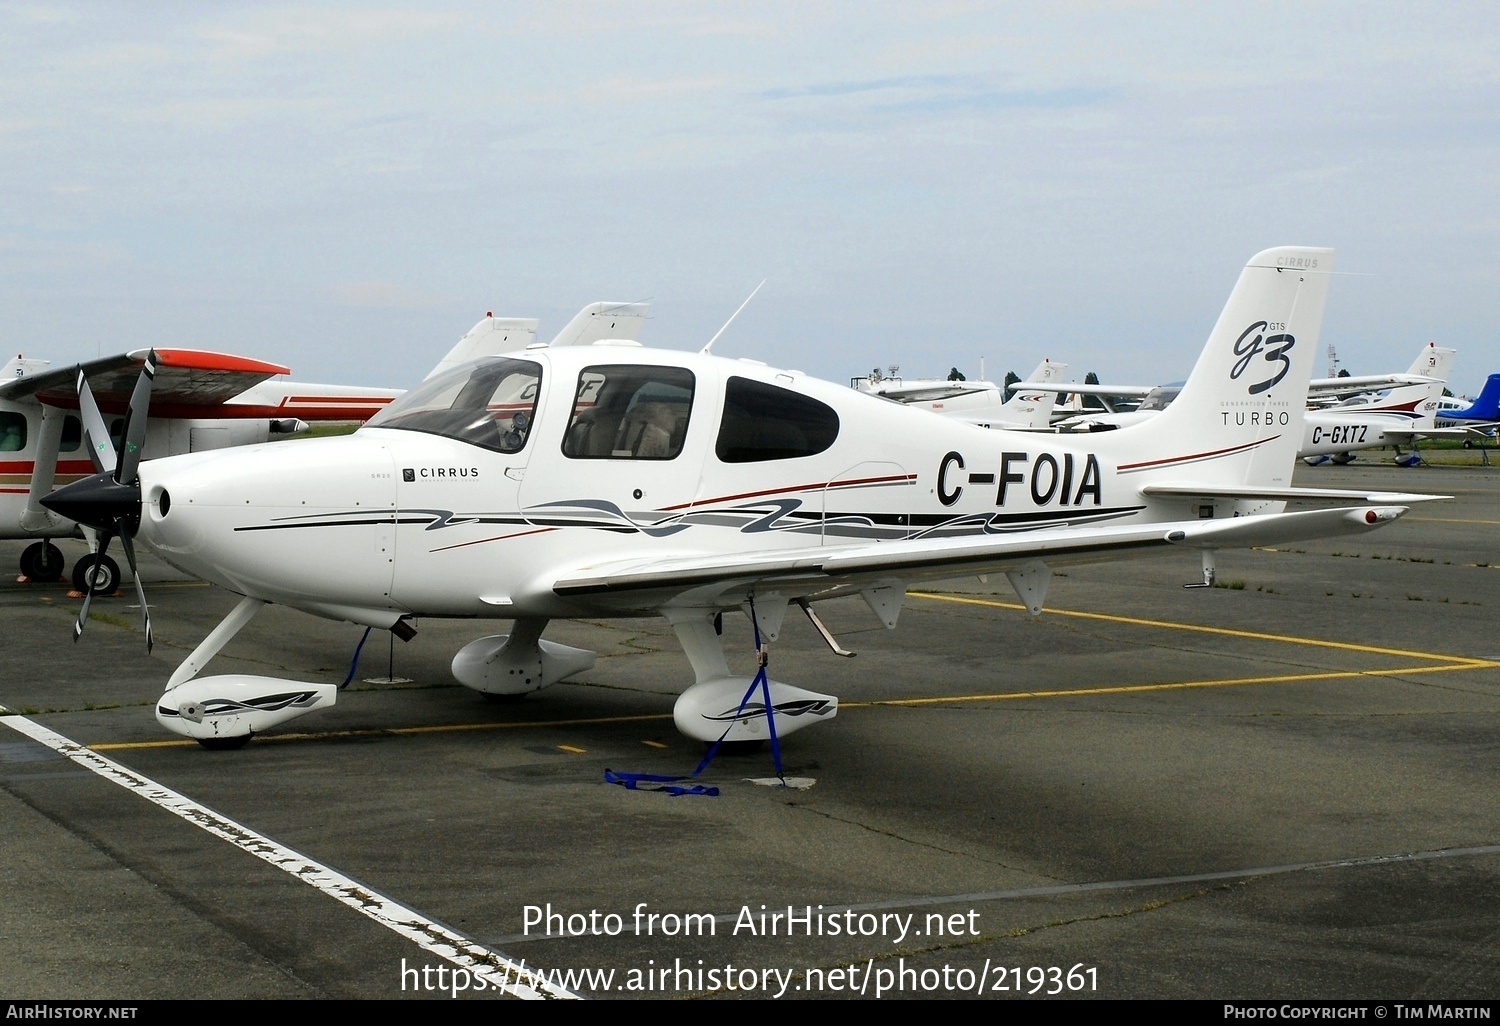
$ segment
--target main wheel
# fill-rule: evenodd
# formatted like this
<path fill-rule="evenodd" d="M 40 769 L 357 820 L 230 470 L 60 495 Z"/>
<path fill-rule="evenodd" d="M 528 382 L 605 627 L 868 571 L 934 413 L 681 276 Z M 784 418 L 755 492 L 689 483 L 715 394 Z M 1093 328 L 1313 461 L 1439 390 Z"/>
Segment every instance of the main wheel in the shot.
<path fill-rule="evenodd" d="M 96 560 L 96 555 L 90 554 L 80 559 L 74 568 L 72 579 L 74 587 L 78 592 L 87 592 L 91 590 L 94 595 L 111 596 L 119 589 L 121 574 L 119 566 L 112 558 L 105 556 Z"/>
<path fill-rule="evenodd" d="M 251 733 L 234 737 L 198 738 L 198 743 L 207 750 L 219 751 L 226 750 L 236 750 L 244 747 L 252 738 Z"/>
<path fill-rule="evenodd" d="M 60 580 L 66 568 L 65 559 L 61 551 L 54 545 L 42 540 L 27 547 L 20 558 L 20 568 L 23 575 L 33 581 L 48 583 Z"/>

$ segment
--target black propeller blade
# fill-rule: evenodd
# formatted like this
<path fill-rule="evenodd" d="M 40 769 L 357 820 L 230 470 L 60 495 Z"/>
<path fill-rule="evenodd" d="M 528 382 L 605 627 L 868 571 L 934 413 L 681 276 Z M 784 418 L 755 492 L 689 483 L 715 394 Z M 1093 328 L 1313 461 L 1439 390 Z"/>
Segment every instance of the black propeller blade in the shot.
<path fill-rule="evenodd" d="M 95 530 L 98 534 L 98 547 L 88 574 L 83 605 L 73 631 L 75 643 L 81 635 L 88 617 L 96 574 L 113 537 L 120 536 L 134 580 L 143 616 L 148 653 L 154 645 L 149 610 L 139 575 L 133 541 L 140 525 L 141 503 L 138 469 L 145 438 L 150 398 L 158 363 L 154 350 L 148 353 L 131 397 L 117 451 L 110 447 L 107 429 L 84 375 L 80 372 L 78 383 L 80 410 L 93 462 L 100 472 L 62 488 L 40 500 L 43 507 Z"/>

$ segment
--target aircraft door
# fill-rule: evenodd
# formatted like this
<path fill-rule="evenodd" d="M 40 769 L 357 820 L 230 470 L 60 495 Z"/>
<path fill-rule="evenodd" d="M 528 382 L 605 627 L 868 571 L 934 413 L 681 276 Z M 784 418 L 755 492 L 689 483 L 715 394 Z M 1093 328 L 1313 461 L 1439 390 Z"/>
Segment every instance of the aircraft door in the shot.
<path fill-rule="evenodd" d="M 896 463 L 884 461 L 869 461 L 851 467 L 831 479 L 823 490 L 823 544 L 836 544 L 860 540 L 890 540 L 908 537 L 911 529 L 911 509 L 915 501 L 912 476 Z"/>
<path fill-rule="evenodd" d="M 601 362 L 584 367 L 572 381 L 557 380 L 558 393 L 574 397 L 559 439 L 545 438 L 521 485 L 523 515 L 535 526 L 586 527 L 660 535 L 671 532 L 697 496 L 705 456 L 716 426 L 706 402 L 707 386 L 700 374 L 680 366 Z"/>
<path fill-rule="evenodd" d="M 475 615 L 496 592 L 495 558 L 511 559 L 513 539 L 532 532 L 519 511 L 519 489 L 536 451 L 561 429 L 550 425 L 547 401 L 552 389 L 543 355 L 527 353 L 524 358 L 495 358 L 459 367 L 427 382 L 383 411 L 369 426 L 410 429 L 391 432 L 396 459 L 397 520 L 391 537 L 381 540 L 394 546 L 393 598 L 409 608 L 456 616 Z"/>

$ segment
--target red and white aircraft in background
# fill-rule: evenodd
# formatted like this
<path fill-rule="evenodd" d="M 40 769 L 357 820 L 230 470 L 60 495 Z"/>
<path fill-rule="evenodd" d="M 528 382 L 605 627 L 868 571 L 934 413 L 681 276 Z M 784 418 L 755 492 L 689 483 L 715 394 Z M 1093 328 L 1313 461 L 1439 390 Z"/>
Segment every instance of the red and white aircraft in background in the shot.
<path fill-rule="evenodd" d="M 128 401 L 149 351 L 141 350 L 50 370 L 47 361 L 17 357 L 0 369 L 0 539 L 39 539 L 22 553 L 20 569 L 24 579 L 41 582 L 58 581 L 65 573 L 65 557 L 52 539 L 86 536 L 78 524 L 43 507 L 40 501 L 55 488 L 86 477 L 99 469 L 85 441 L 79 414 L 78 377 L 87 377 L 112 440 L 119 438 Z M 289 368 L 263 361 L 209 351 L 167 348 L 155 350 L 158 366 L 151 406 L 152 419 L 142 445 L 145 459 L 261 442 L 306 430 L 311 423 L 363 423 L 404 390 L 280 381 Z M 113 594 L 119 585 L 120 568 L 107 557 L 99 561 L 92 580 L 95 593 Z M 85 590 L 94 559 L 86 555 L 76 563 L 72 578 L 76 590 Z"/>

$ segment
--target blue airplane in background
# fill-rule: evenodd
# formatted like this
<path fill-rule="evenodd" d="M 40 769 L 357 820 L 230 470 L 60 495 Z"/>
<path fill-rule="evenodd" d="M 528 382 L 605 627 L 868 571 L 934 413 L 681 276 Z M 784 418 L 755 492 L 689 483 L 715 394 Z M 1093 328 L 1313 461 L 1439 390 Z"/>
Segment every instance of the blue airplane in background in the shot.
<path fill-rule="evenodd" d="M 1496 429 L 1500 424 L 1500 373 L 1489 375 L 1477 398 L 1467 408 L 1462 405 L 1462 400 L 1446 397 L 1441 400 L 1435 416 L 1435 428 L 1427 434 L 1431 437 L 1461 438 L 1466 448 L 1477 444 L 1483 453 L 1485 465 L 1490 464 L 1484 442 L 1495 438 Z"/>
<path fill-rule="evenodd" d="M 1492 436 L 1495 427 L 1500 421 L 1500 373 L 1489 375 L 1478 397 L 1466 408 L 1461 406 L 1461 400 L 1446 398 L 1441 402 L 1436 415 L 1436 426 L 1441 427 L 1483 429 L 1485 435 Z"/>

